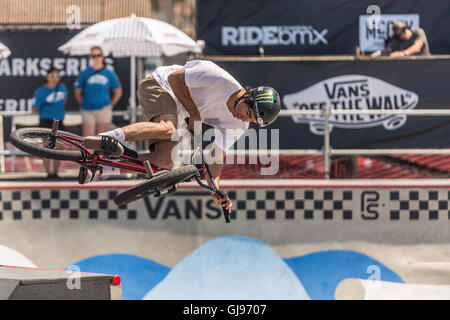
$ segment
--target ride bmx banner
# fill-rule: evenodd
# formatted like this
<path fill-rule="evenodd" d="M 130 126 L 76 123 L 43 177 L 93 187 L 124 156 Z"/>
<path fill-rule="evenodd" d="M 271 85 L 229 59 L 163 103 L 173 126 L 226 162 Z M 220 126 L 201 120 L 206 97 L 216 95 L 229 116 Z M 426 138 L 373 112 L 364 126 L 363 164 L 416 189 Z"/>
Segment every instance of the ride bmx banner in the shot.
<path fill-rule="evenodd" d="M 450 44 L 448 40 L 448 26 L 450 18 L 450 2 L 435 0 L 426 1 L 388 0 L 377 1 L 376 5 L 371 0 L 357 1 L 338 0 L 332 1 L 258 0 L 248 1 L 228 0 L 197 0 L 197 38 L 206 41 L 204 53 L 208 55 L 260 55 L 262 48 L 264 55 L 354 54 L 357 45 L 366 51 L 375 50 L 391 35 L 392 23 L 398 20 L 403 21 L 412 27 L 422 27 L 428 36 L 430 49 L 433 54 L 445 54 L 450 52 Z"/>
<path fill-rule="evenodd" d="M 236 77 L 241 84 L 256 87 L 263 84 L 273 87 L 279 92 L 284 110 L 320 110 L 326 106 L 335 110 L 392 110 L 447 109 L 450 103 L 447 86 L 447 82 L 450 59 L 386 60 L 353 60 L 345 61 L 331 60 L 310 60 L 274 61 L 269 59 L 256 61 L 235 60 L 231 61 L 219 58 L 212 60 Z M 393 115 L 348 115 L 331 115 L 328 128 L 331 133 L 331 145 L 335 148 L 439 148 L 450 147 L 448 136 L 450 121 L 449 117 Z M 279 117 L 275 123 L 264 129 L 279 129 L 279 145 L 281 149 L 319 149 L 323 146 L 324 122 L 321 116 L 297 116 Z"/>

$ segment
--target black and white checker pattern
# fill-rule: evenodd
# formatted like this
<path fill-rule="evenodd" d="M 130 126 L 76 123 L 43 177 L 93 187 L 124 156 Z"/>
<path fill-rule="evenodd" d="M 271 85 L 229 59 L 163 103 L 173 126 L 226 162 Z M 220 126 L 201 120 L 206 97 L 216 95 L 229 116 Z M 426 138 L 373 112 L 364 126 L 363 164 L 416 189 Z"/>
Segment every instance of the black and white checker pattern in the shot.
<path fill-rule="evenodd" d="M 234 200 L 236 208 L 240 215 L 246 214 L 246 219 L 255 219 L 262 215 L 264 219 L 271 220 L 278 218 L 283 218 L 287 220 L 298 219 L 310 220 L 317 219 L 331 220 L 336 219 L 351 220 L 353 216 L 352 207 L 353 194 L 351 190 L 343 190 L 337 189 L 333 190 L 311 189 L 278 189 L 274 190 L 260 189 L 253 190 L 243 189 L 227 192 L 232 200 Z"/>
<path fill-rule="evenodd" d="M 389 198 L 392 208 L 390 211 L 390 219 L 393 220 L 407 219 L 412 220 L 426 219 L 431 220 L 438 220 L 440 216 L 447 215 L 450 220 L 450 190 L 401 190 L 399 191 L 389 191 Z"/>
<path fill-rule="evenodd" d="M 137 210 L 133 209 L 129 209 L 127 205 L 118 207 L 113 200 L 118 191 L 106 190 L 92 190 L 64 189 L 60 190 L 40 189 L 35 190 L 2 191 L 0 194 L 0 221 L 10 215 L 15 220 L 20 220 L 26 217 L 31 217 L 37 220 L 45 218 L 58 219 L 66 218 L 73 219 L 99 219 L 100 215 L 113 220 L 125 215 L 129 219 L 136 219 L 137 215 Z"/>
<path fill-rule="evenodd" d="M 232 219 L 246 220 L 285 221 L 299 220 L 306 221 L 348 221 L 359 220 L 374 221 L 380 219 L 395 221 L 399 220 L 406 221 L 428 220 L 432 221 L 445 220 L 450 221 L 450 191 L 444 188 L 436 189 L 402 189 L 398 190 L 386 189 L 324 189 L 319 188 L 313 189 L 290 188 L 286 189 L 247 189 L 226 190 L 233 202 Z M 23 189 L 21 190 L 0 190 L 0 220 L 11 220 L 31 219 L 36 220 L 49 219 L 53 220 L 60 219 L 120 220 L 155 219 L 189 219 L 189 208 L 197 208 L 199 200 L 204 214 L 198 219 L 217 219 L 221 217 L 204 213 L 212 207 L 209 192 L 197 189 L 190 191 L 182 190 L 162 200 L 153 197 L 118 207 L 113 200 L 118 191 L 105 189 Z M 376 200 L 364 199 L 364 193 L 375 194 Z M 376 208 L 377 214 L 371 215 L 368 207 Z M 162 213 L 148 212 L 156 208 Z M 151 209 L 148 202 L 152 202 Z"/>

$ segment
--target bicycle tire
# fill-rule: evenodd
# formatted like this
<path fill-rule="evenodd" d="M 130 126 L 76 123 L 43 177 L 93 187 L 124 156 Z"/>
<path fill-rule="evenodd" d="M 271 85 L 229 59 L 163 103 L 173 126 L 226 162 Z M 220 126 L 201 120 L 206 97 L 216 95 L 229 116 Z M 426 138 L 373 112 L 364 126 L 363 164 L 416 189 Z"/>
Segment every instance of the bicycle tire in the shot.
<path fill-rule="evenodd" d="M 184 181 L 192 177 L 197 173 L 197 169 L 195 165 L 189 165 L 170 171 L 164 172 L 154 177 L 147 181 L 137 185 L 127 190 L 116 195 L 114 199 L 115 203 L 120 206 L 138 200 L 142 198 L 153 194 L 157 192 L 157 191 Z"/>
<path fill-rule="evenodd" d="M 31 127 L 26 127 L 13 131 L 10 135 L 10 140 L 13 145 L 24 152 L 37 156 L 56 160 L 71 161 L 79 161 L 84 160 L 84 153 L 81 149 L 75 150 L 62 150 L 47 148 L 42 144 L 40 145 L 29 141 L 36 139 L 43 139 L 50 136 L 52 130 L 47 128 Z M 73 133 L 58 130 L 58 134 L 62 134 L 76 138 L 81 139 L 83 138 Z M 60 143 L 64 144 L 65 140 L 59 139 Z"/>

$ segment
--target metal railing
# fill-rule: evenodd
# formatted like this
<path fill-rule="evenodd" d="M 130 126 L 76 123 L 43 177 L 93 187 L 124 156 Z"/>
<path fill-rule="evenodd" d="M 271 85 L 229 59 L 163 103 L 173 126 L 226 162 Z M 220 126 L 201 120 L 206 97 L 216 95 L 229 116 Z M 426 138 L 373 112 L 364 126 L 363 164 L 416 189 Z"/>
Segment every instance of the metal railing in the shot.
<path fill-rule="evenodd" d="M 4 117 L 25 116 L 33 115 L 32 111 L 0 111 L 0 173 L 5 173 L 6 170 L 5 165 L 5 157 L 26 156 L 30 155 L 21 151 L 5 151 L 4 146 L 4 134 L 3 136 L 4 128 L 3 123 Z M 122 110 L 120 111 L 113 111 L 113 116 L 121 116 L 125 119 L 130 119 L 130 112 L 127 110 Z M 75 114 L 80 114 L 75 112 L 67 112 L 66 115 Z"/>
<path fill-rule="evenodd" d="M 325 179 L 330 179 L 330 165 L 332 156 L 377 155 L 450 155 L 450 149 L 445 149 L 429 148 L 425 149 L 413 148 L 404 149 L 394 148 L 389 149 L 385 148 L 369 149 L 334 149 L 331 147 L 330 140 L 331 131 L 329 126 L 331 117 L 335 115 L 350 115 L 354 116 L 358 115 L 387 116 L 401 115 L 420 116 L 450 116 L 450 110 L 446 109 L 427 109 L 403 110 L 331 110 L 328 106 L 320 110 L 281 110 L 279 116 L 305 116 L 318 117 L 311 120 L 319 123 L 323 123 L 323 137 L 324 141 L 322 149 L 255 149 L 246 150 L 240 149 L 230 149 L 226 152 L 227 156 L 277 156 L 281 155 L 290 156 L 308 156 L 315 155 L 324 157 L 324 175 Z M 184 156 L 189 154 L 190 150 L 183 150 L 178 153 Z M 205 151 L 205 156 L 209 156 L 210 151 Z"/>
<path fill-rule="evenodd" d="M 323 133 L 324 143 L 322 149 L 279 149 L 273 150 L 269 149 L 263 150 L 228 150 L 226 155 L 235 156 L 281 155 L 292 156 L 297 156 L 320 155 L 324 157 L 324 179 L 330 179 L 330 165 L 332 156 L 372 155 L 450 155 L 450 149 L 439 149 L 433 148 L 425 149 L 413 148 L 404 149 L 394 148 L 388 149 L 384 148 L 372 149 L 332 149 L 330 142 L 330 137 L 331 133 L 329 127 L 330 118 L 335 115 L 353 115 L 392 116 L 396 115 L 417 116 L 450 116 L 450 109 L 444 109 L 386 110 L 345 110 L 331 109 L 327 106 L 320 110 L 281 110 L 279 116 L 285 117 L 290 116 L 314 116 L 318 118 L 312 121 L 323 122 Z M 22 156 L 28 154 L 18 151 L 4 151 L 3 144 L 3 116 L 28 115 L 30 112 L 0 112 L 0 172 L 4 172 L 4 156 Z M 125 117 L 129 117 L 129 111 L 114 111 L 113 115 L 121 115 Z"/>
<path fill-rule="evenodd" d="M 450 109 L 427 109 L 403 110 L 399 109 L 395 110 L 355 110 L 331 109 L 328 105 L 320 110 L 284 110 L 280 111 L 280 116 L 317 116 L 323 118 L 323 128 L 324 144 L 322 150 L 284 150 L 288 152 L 284 152 L 279 155 L 322 155 L 324 158 L 324 171 L 325 179 L 330 179 L 330 160 L 332 156 L 355 155 L 422 155 L 431 154 L 435 155 L 450 154 L 450 149 L 401 149 L 397 148 L 387 149 L 332 149 L 330 142 L 330 129 L 329 125 L 330 117 L 337 115 L 357 115 L 392 116 L 396 115 L 417 116 L 450 116 Z M 315 121 L 321 121 L 318 119 Z"/>

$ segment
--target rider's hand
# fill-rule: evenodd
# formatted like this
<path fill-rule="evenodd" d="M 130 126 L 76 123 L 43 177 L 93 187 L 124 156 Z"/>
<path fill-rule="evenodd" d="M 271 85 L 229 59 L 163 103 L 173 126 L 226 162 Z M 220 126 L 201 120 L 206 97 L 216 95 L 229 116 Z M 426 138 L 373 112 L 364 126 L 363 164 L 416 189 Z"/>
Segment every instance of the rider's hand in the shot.
<path fill-rule="evenodd" d="M 214 201 L 218 206 L 226 208 L 229 211 L 227 212 L 231 212 L 232 203 L 230 199 L 227 194 L 224 194 L 224 198 L 221 198 L 218 193 L 214 193 L 213 192 L 212 197 Z"/>
<path fill-rule="evenodd" d="M 190 115 L 188 126 L 188 130 L 193 134 L 196 134 L 196 132 L 194 132 L 194 126 L 196 121 L 202 122 L 201 121 L 201 119 L 200 114 L 193 114 L 195 115 Z"/>

